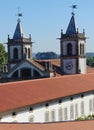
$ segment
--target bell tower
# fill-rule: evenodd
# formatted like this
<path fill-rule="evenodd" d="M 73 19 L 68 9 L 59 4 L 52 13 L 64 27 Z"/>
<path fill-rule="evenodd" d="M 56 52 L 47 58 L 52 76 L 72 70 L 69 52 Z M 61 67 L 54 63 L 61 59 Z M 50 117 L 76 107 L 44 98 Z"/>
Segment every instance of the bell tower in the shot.
<path fill-rule="evenodd" d="M 76 25 L 75 18 L 75 14 L 73 10 L 72 12 L 72 16 L 69 23 L 68 27 L 65 34 L 64 34 L 62 29 L 61 31 L 60 46 L 60 53 L 61 57 L 60 55 L 61 65 L 61 70 L 63 74 L 78 74 L 80 73 L 85 74 L 86 72 L 86 55 L 85 42 L 86 40 L 85 33 L 84 29 L 82 33 L 79 33 L 78 29 Z M 73 5 L 72 8 L 75 9 L 76 7 L 76 5 Z"/>
<path fill-rule="evenodd" d="M 23 15 L 20 13 L 18 13 L 18 18 L 16 28 L 12 39 L 11 40 L 8 34 L 8 44 L 7 42 L 8 50 L 8 70 L 10 71 L 11 69 L 22 61 L 25 60 L 30 60 L 28 61 L 32 60 L 32 47 L 31 34 L 28 39 L 27 37 L 26 39 L 26 37 L 22 28 L 20 17 Z"/>

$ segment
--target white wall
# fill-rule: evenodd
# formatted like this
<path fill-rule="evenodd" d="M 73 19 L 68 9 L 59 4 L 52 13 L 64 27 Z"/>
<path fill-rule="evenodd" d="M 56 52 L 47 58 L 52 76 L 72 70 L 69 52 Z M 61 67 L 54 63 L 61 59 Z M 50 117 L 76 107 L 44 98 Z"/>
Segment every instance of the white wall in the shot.
<path fill-rule="evenodd" d="M 17 109 L 10 112 L 2 113 L 2 117 L 0 114 L 1 118 L 1 122 L 29 122 L 29 118 L 32 117 L 34 117 L 34 123 L 37 122 L 41 123 L 44 122 L 45 122 L 45 112 L 49 111 L 49 122 L 52 122 L 51 114 L 54 109 L 55 113 L 55 116 L 54 114 L 55 121 L 59 121 L 59 115 L 58 111 L 60 107 L 62 110 L 62 119 L 64 122 L 65 118 L 65 108 L 67 108 L 67 120 L 75 120 L 77 117 L 84 116 L 91 114 L 93 114 L 94 112 L 94 96 L 93 92 L 89 92 L 84 94 L 84 97 L 81 97 L 81 94 L 69 97 L 58 99 L 51 101 L 43 103 L 32 106 L 29 106 L 21 109 Z M 73 105 L 73 118 L 70 119 L 70 106 Z M 81 106 L 81 102 L 84 102 L 84 114 L 81 114 L 82 109 Z M 78 106 L 78 114 L 76 118 L 76 115 L 76 103 Z M 12 113 L 15 112 L 18 114 L 16 116 L 12 116 Z M 33 109 L 32 111 L 29 111 L 30 107 L 34 108 Z M 48 107 L 44 105 L 46 105 L 46 103 L 50 104 L 49 105 Z M 90 108 L 90 99 L 91 101 L 91 111 Z M 62 100 L 62 103 L 59 103 L 59 100 Z M 71 97 L 73 97 L 73 100 L 71 100 Z M 71 113 L 72 115 L 72 112 Z"/>
<path fill-rule="evenodd" d="M 79 68 L 82 74 L 86 74 L 86 58 L 79 58 Z"/>

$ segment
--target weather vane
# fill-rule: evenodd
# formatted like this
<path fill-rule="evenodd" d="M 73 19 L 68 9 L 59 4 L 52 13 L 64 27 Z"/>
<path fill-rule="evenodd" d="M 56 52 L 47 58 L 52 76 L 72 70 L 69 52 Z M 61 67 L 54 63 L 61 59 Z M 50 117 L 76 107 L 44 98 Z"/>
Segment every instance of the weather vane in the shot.
<path fill-rule="evenodd" d="M 21 16 L 22 18 L 22 13 L 20 11 L 20 7 L 16 8 L 18 9 L 18 14 L 17 12 L 18 19 L 19 21 Z"/>
<path fill-rule="evenodd" d="M 71 6 L 72 10 L 72 15 L 76 14 L 74 13 L 74 9 L 77 9 L 77 5 L 73 5 Z"/>

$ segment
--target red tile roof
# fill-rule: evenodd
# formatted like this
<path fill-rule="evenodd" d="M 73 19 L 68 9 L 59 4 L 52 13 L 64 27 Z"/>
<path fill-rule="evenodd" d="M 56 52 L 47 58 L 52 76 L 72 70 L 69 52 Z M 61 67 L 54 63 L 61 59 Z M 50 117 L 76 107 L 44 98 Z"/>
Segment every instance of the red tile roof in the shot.
<path fill-rule="evenodd" d="M 50 59 L 48 60 L 37 60 L 35 61 L 41 64 L 45 63 L 46 62 L 52 62 L 50 63 L 56 66 L 60 67 L 60 59 Z"/>
<path fill-rule="evenodd" d="M 42 102 L 48 101 L 51 100 L 58 98 L 67 96 L 79 93 L 90 91 L 94 90 L 94 74 L 80 74 L 78 75 L 61 76 L 59 77 L 53 78 L 49 78 L 33 80 L 23 81 L 19 82 L 9 83 L 0 84 L 0 112 L 11 110 L 22 107 L 35 104 Z"/>
<path fill-rule="evenodd" d="M 94 130 L 94 120 L 90 120 L 86 121 L 82 121 L 68 122 L 63 122 L 55 123 L 41 124 L 16 124 L 10 123 L 12 124 L 5 124 L 7 123 L 3 124 L 0 124 L 0 130 Z"/>
<path fill-rule="evenodd" d="M 44 66 L 46 62 L 52 62 L 50 63 L 56 67 L 56 76 L 62 76 L 62 74 L 60 68 L 60 59 L 51 59 L 47 60 L 36 60 L 36 63 L 37 61 L 40 65 Z M 94 68 L 90 67 L 91 66 L 86 66 L 87 72 L 88 73 L 94 73 Z"/>

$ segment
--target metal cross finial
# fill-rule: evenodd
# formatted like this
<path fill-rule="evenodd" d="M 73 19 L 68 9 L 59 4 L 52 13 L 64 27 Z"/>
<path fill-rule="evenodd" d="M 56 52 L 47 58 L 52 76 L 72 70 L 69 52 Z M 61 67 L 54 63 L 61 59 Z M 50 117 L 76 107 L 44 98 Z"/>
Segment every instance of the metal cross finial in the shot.
<path fill-rule="evenodd" d="M 75 15 L 74 10 L 75 9 L 77 9 L 77 5 L 73 5 L 71 6 L 72 10 L 72 15 Z"/>

